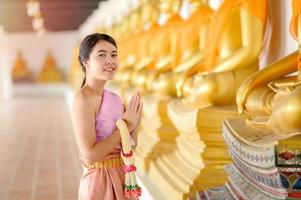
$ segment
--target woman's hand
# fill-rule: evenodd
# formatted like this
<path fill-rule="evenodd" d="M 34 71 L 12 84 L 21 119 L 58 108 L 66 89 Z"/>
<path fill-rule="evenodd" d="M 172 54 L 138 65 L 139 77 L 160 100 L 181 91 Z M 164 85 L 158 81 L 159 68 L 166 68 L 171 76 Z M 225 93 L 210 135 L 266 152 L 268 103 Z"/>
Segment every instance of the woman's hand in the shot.
<path fill-rule="evenodd" d="M 133 95 L 129 103 L 126 107 L 122 118 L 126 121 L 129 131 L 130 132 L 131 132 L 139 125 L 141 117 L 143 103 L 141 102 L 141 98 L 139 94 L 140 93 L 137 93 Z"/>

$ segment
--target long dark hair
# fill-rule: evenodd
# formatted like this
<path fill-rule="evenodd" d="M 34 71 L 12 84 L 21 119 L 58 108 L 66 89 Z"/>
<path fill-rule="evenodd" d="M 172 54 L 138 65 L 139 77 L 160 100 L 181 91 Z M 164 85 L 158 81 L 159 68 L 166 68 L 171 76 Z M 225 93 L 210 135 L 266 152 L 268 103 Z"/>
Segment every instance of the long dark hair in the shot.
<path fill-rule="evenodd" d="M 83 39 L 80 45 L 78 59 L 81 66 L 82 70 L 84 73 L 85 74 L 84 79 L 82 83 L 81 88 L 85 85 L 86 81 L 86 69 L 83 63 L 84 60 L 89 59 L 89 57 L 91 53 L 94 46 L 101 40 L 106 41 L 110 43 L 116 47 L 117 50 L 117 45 L 115 40 L 110 36 L 106 34 L 95 33 L 87 36 Z"/>

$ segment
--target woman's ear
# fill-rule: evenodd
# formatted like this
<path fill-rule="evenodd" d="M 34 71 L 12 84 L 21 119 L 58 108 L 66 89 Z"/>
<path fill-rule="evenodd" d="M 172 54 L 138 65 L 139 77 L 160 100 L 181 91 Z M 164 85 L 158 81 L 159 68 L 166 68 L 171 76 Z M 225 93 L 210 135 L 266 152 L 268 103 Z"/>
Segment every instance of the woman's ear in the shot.
<path fill-rule="evenodd" d="M 89 63 L 88 59 L 84 59 L 86 60 L 83 60 L 83 64 L 85 68 L 88 68 L 89 67 Z"/>

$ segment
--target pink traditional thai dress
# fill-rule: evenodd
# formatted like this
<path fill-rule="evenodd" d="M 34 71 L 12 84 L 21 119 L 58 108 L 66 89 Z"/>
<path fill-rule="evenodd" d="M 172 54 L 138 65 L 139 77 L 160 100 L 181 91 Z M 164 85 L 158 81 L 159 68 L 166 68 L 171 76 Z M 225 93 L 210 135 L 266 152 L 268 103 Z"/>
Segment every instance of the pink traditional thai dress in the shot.
<path fill-rule="evenodd" d="M 79 192 L 79 200 L 126 200 L 123 191 L 124 177 L 124 173 L 122 170 L 123 163 L 119 153 L 113 153 L 108 155 L 105 159 L 94 164 L 88 166 L 84 164 L 83 167 L 83 175 L 80 181 Z M 122 117 L 123 109 L 122 101 L 118 95 L 114 93 L 104 89 L 102 100 L 96 121 L 95 125 L 96 129 L 96 137 L 97 141 L 103 140 L 111 134 L 116 130 L 116 121 Z M 120 149 L 120 145 L 115 148 Z"/>

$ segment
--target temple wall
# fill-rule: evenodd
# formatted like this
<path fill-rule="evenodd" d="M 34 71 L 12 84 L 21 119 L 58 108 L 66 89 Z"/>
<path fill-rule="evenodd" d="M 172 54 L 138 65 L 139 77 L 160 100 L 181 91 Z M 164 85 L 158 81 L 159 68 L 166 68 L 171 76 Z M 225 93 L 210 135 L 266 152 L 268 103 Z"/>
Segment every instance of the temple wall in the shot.
<path fill-rule="evenodd" d="M 17 33 L 9 34 L 9 61 L 11 68 L 15 60 L 18 50 L 21 50 L 24 58 L 28 67 L 36 76 L 40 70 L 42 66 L 48 49 L 50 49 L 55 60 L 58 68 L 65 74 L 69 69 L 71 64 L 73 48 L 78 40 L 77 37 L 77 31 L 64 31 L 60 32 L 48 32 L 43 36 L 39 37 L 33 32 Z"/>
<path fill-rule="evenodd" d="M 270 0 L 269 3 L 270 8 L 269 9 L 269 20 L 268 35 L 265 36 L 270 39 L 266 41 L 266 46 L 261 56 L 260 67 L 263 68 L 267 65 L 291 53 L 296 50 L 297 50 L 298 46 L 296 41 L 294 40 L 289 31 L 290 29 L 290 22 L 292 14 L 291 5 L 291 1 L 275 0 Z"/>
<path fill-rule="evenodd" d="M 0 30 L 0 73 L 0 101 L 4 99 L 8 99 L 11 95 L 11 91 L 10 89 L 11 85 L 11 81 L 9 65 L 10 64 L 8 61 L 8 38 L 7 33 L 3 32 L 5 31 Z"/>

